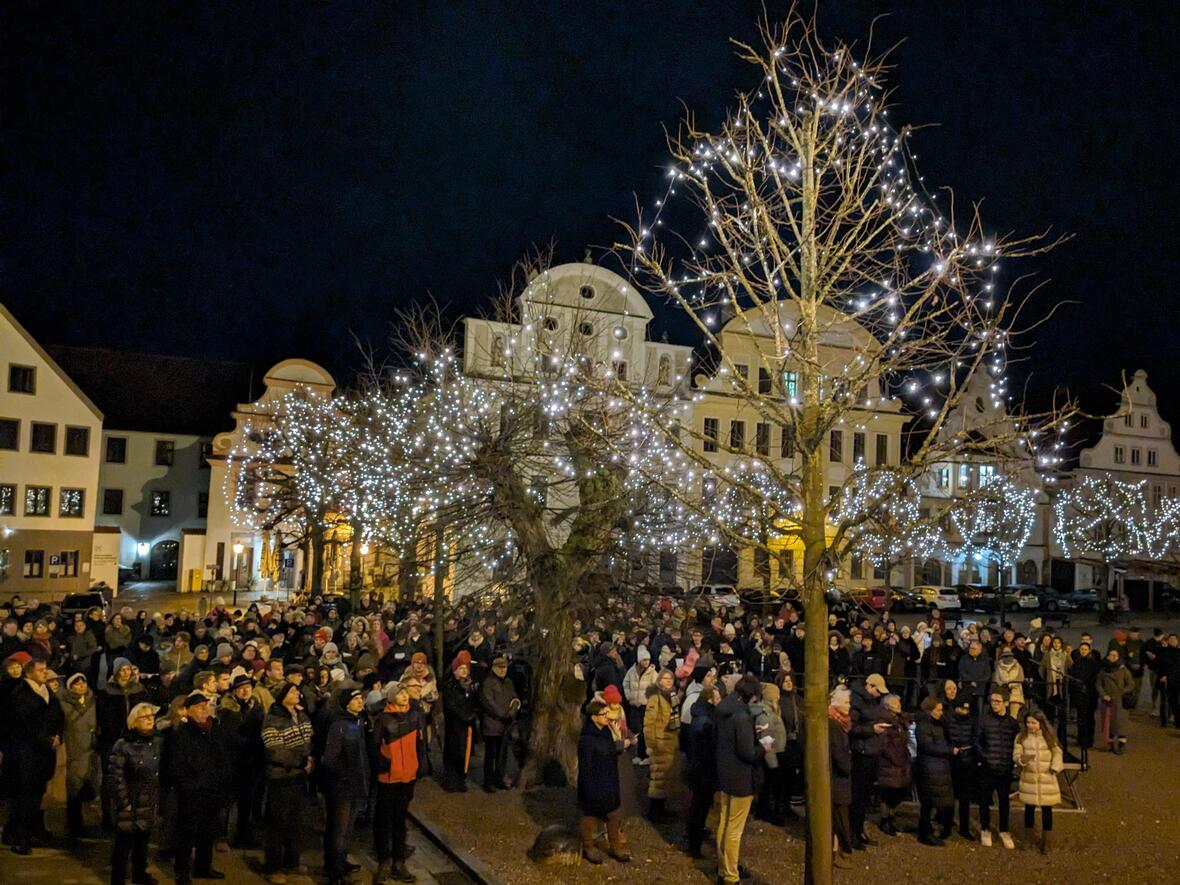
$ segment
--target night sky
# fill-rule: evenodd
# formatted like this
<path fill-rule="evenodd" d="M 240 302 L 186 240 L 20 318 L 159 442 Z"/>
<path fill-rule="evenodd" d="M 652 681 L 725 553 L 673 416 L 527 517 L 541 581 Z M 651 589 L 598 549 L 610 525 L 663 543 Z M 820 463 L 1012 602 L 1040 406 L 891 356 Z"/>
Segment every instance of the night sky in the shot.
<path fill-rule="evenodd" d="M 580 260 L 586 245 L 610 244 L 617 231 L 609 216 L 632 216 L 633 194 L 647 201 L 658 195 L 666 165 L 661 126 L 675 123 L 682 101 L 712 119 L 752 76 L 733 56 L 727 36 L 753 37 L 759 2 L 400 2 L 382 3 L 7 3 L 0 12 L 3 81 L 0 110 L 0 297 L 41 341 L 237 359 L 265 366 L 282 356 L 310 356 L 344 376 L 357 364 L 352 334 L 380 344 L 397 307 L 430 293 L 459 314 L 479 308 L 530 244 L 556 240 L 559 260 Z M 1092 409 L 1110 410 L 1121 371 L 1147 368 L 1167 418 L 1180 423 L 1180 392 L 1176 385 L 1178 148 L 1177 3 L 986 2 L 822 3 L 822 35 L 864 41 L 874 15 L 887 6 L 892 14 L 877 24 L 876 45 L 895 44 L 895 123 L 933 124 L 912 139 L 927 186 L 952 186 L 959 202 L 980 198 L 993 231 L 1073 233 L 1070 243 L 1018 268 L 1048 283 L 1039 304 L 1076 300 L 1042 328 L 1022 372 L 1036 396 L 1067 385 Z"/>

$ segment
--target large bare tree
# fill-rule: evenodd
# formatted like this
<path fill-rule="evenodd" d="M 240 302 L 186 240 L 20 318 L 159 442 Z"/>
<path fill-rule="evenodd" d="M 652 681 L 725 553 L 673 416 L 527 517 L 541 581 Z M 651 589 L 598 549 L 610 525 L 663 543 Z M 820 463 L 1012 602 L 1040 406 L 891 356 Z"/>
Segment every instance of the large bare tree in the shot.
<path fill-rule="evenodd" d="M 1047 249 L 1046 240 L 991 234 L 975 209 L 963 210 L 928 193 L 914 168 L 910 130 L 890 121 L 884 59 L 868 50 L 821 42 L 811 21 L 793 11 L 782 24 L 763 23 L 761 46 L 736 43 L 738 54 L 754 68 L 756 86 L 735 96 L 720 125 L 706 128 L 690 113 L 667 141 L 671 157 L 667 191 L 630 224 L 617 247 L 638 285 L 665 298 L 688 318 L 745 411 L 789 437 L 791 458 L 711 438 L 709 444 L 745 466 L 722 472 L 703 453 L 706 431 L 698 425 L 678 438 L 684 455 L 739 498 L 763 496 L 778 519 L 778 539 L 768 545 L 757 534 L 718 519 L 716 530 L 733 545 L 760 548 L 786 571 L 785 548 L 802 546 L 803 605 L 808 623 L 826 623 L 825 591 L 857 539 L 859 524 L 935 465 L 954 461 L 964 451 L 1002 463 L 1037 443 L 1028 431 L 1048 416 L 1022 416 L 1019 402 L 1010 402 L 1008 422 L 985 439 L 941 432 L 972 374 L 989 372 L 993 397 L 1010 400 L 1003 375 L 1013 349 L 1017 319 L 1027 301 L 1000 287 L 999 265 Z M 829 687 L 826 631 L 811 629 L 805 636 L 805 743 L 808 821 L 807 881 L 831 882 L 832 838 L 827 713 Z M 829 491 L 829 433 L 864 421 L 902 395 L 915 415 L 905 459 L 900 464 L 857 466 L 848 480 L 871 497 L 850 508 Z M 759 372 L 741 373 L 722 329 L 756 341 Z M 864 481 L 887 469 L 888 482 Z"/>

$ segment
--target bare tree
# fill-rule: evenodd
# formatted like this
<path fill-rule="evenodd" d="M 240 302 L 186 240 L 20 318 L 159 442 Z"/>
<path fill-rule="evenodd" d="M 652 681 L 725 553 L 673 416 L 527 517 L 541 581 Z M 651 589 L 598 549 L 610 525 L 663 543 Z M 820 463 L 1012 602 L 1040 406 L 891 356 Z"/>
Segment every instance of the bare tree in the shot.
<path fill-rule="evenodd" d="M 705 431 L 697 427 L 680 437 L 682 451 L 703 473 L 735 488 L 742 497 L 765 495 L 785 514 L 780 531 L 802 548 L 803 603 L 808 623 L 825 623 L 828 580 L 855 543 L 857 521 L 874 510 L 871 500 L 851 519 L 840 515 L 840 495 L 829 494 L 829 434 L 897 408 L 896 394 L 908 395 L 918 416 L 907 459 L 886 466 L 895 481 L 876 486 L 887 499 L 936 464 L 952 461 L 968 446 L 1003 460 L 1017 446 L 1032 446 L 1027 430 L 1046 416 L 1022 416 L 985 441 L 939 432 L 961 399 L 965 378 L 987 369 L 996 379 L 996 396 L 1010 397 L 1002 379 L 1024 300 L 1005 295 L 997 285 L 999 263 L 1039 252 L 1051 245 L 1042 240 L 989 234 L 976 210 L 940 209 L 915 172 L 909 130 L 890 123 L 883 58 L 842 43 L 825 47 L 811 22 L 793 11 L 781 25 L 764 23 L 761 47 L 736 43 L 739 56 L 754 66 L 758 85 L 737 95 L 720 126 L 705 129 L 690 113 L 667 141 L 672 161 L 666 194 L 631 224 L 617 246 L 637 284 L 668 299 L 694 325 L 743 408 L 790 437 L 793 456 L 786 458 L 734 446 L 718 448 L 748 465 L 741 472 L 722 472 L 703 452 Z M 806 631 L 805 699 L 809 882 L 831 882 L 832 840 L 827 714 L 829 688 L 826 631 Z M 740 373 L 726 339 L 739 332 L 756 343 L 758 380 Z M 760 547 L 773 556 L 779 549 L 717 520 L 716 531 L 733 544 Z M 870 475 L 884 468 L 873 464 L 853 473 Z"/>

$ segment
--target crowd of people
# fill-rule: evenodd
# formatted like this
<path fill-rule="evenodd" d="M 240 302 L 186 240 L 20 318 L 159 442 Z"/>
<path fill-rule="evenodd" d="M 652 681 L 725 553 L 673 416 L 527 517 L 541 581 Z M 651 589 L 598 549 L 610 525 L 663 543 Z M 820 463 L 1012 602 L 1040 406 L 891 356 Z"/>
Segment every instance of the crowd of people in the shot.
<path fill-rule="evenodd" d="M 488 792 L 513 788 L 526 760 L 532 689 L 529 616 L 464 598 L 436 626 L 427 605 L 384 601 L 365 592 L 354 610 L 317 599 L 229 609 L 219 597 L 207 613 L 91 610 L 68 617 L 31 599 L 1 602 L 0 784 L 9 806 L 2 838 L 23 857 L 48 838 L 42 807 L 49 782 L 63 776 L 68 835 L 85 833 L 85 809 L 96 801 L 111 842 L 112 883 L 149 883 L 148 842 L 153 833 L 178 882 L 225 878 L 214 866 L 215 847 L 264 847 L 264 876 L 273 884 L 307 871 L 300 858 L 316 814 L 322 822 L 325 878 L 338 885 L 358 871 L 347 850 L 356 826 L 371 827 L 377 883 L 408 882 L 407 814 L 419 776 L 435 773 L 447 791 L 462 792 L 474 779 Z M 828 724 L 836 861 L 876 844 L 866 824 L 877 814 L 877 839 L 901 832 L 899 807 L 916 795 L 918 841 L 936 847 L 955 833 L 991 845 L 993 803 L 999 841 L 1012 849 L 1008 799 L 1016 782 L 1030 833 L 1040 808 L 1040 847 L 1047 851 L 1071 726 L 1083 769 L 1096 740 L 1115 754 L 1126 749 L 1125 723 L 1147 676 L 1154 713 L 1180 726 L 1180 643 L 1177 636 L 1116 630 L 1104 654 L 1086 634 L 1076 648 L 1036 622 L 1027 636 L 1008 625 L 948 625 L 937 610 L 912 629 L 882 615 L 841 607 L 822 626 L 808 625 L 789 603 L 765 618 L 753 610 L 687 610 L 670 599 L 607 595 L 592 620 L 576 624 L 574 673 L 584 686 L 577 786 L 582 856 L 590 863 L 631 860 L 624 824 L 638 791 L 646 789 L 646 815 L 655 822 L 670 822 L 669 795 L 688 788 L 682 826 L 691 855 L 716 854 L 719 883 L 741 881 L 740 844 L 749 815 L 780 825 L 797 815 L 804 784 L 802 690 L 805 629 L 827 629 L 831 688 Z M 444 673 L 433 669 L 435 629 L 442 630 Z M 706 824 L 714 807 L 719 811 L 714 838 L 707 842 Z M 472 757 L 482 744 L 482 777 L 472 776 Z"/>

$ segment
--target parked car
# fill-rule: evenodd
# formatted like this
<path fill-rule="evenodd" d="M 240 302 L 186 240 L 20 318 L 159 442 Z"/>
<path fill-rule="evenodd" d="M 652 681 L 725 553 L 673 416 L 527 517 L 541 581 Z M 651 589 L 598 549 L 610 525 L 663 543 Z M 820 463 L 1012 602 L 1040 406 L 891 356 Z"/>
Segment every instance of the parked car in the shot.
<path fill-rule="evenodd" d="M 962 609 L 962 604 L 959 597 L 953 588 L 925 585 L 913 588 L 913 593 L 921 599 L 926 608 L 936 607 L 941 610 L 948 609 Z"/>
<path fill-rule="evenodd" d="M 793 588 L 773 588 L 766 589 L 762 587 L 744 587 L 737 589 L 736 593 L 742 604 L 750 608 L 760 607 L 764 604 L 776 607 L 786 602 L 798 603 L 801 599 L 799 592 Z"/>
<path fill-rule="evenodd" d="M 1044 585 L 1037 585 L 1035 589 L 1038 598 L 1040 610 L 1048 612 L 1067 611 L 1076 611 L 1075 603 L 1052 587 Z"/>
<path fill-rule="evenodd" d="M 1000 588 L 984 587 L 976 602 L 975 610 L 982 612 L 999 612 L 1002 608 L 1004 612 L 1008 612 L 1019 609 L 1019 591 L 1010 586 Z"/>
<path fill-rule="evenodd" d="M 992 589 L 985 585 L 959 584 L 951 588 L 957 595 L 964 610 L 975 611 L 984 611 L 983 596 Z"/>
<path fill-rule="evenodd" d="M 890 601 L 889 605 L 890 611 L 900 613 L 926 611 L 930 606 L 923 598 L 914 592 L 903 590 L 892 590 L 890 596 Z"/>
<path fill-rule="evenodd" d="M 859 604 L 866 605 L 877 611 L 883 611 L 885 607 L 886 595 L 886 588 L 882 587 L 874 587 L 870 588 L 859 588 L 849 591 L 849 595 Z"/>
<path fill-rule="evenodd" d="M 109 620 L 112 613 L 111 602 L 101 590 L 96 589 L 81 593 L 67 594 L 58 608 L 63 621 L 70 621 L 79 613 L 85 616 L 86 612 L 95 607 L 99 608 L 103 613 L 104 620 Z"/>
<path fill-rule="evenodd" d="M 693 586 L 685 597 L 686 604 L 713 609 L 724 606 L 737 606 L 740 602 L 737 592 L 732 585 L 715 584 L 705 584 Z"/>
<path fill-rule="evenodd" d="M 1097 611 L 1100 598 L 1099 591 L 1095 588 L 1075 589 L 1062 598 L 1069 601 L 1074 605 L 1074 610 L 1081 611 Z M 1113 611 L 1115 608 L 1115 600 L 1111 597 L 1107 598 L 1107 609 Z"/>

